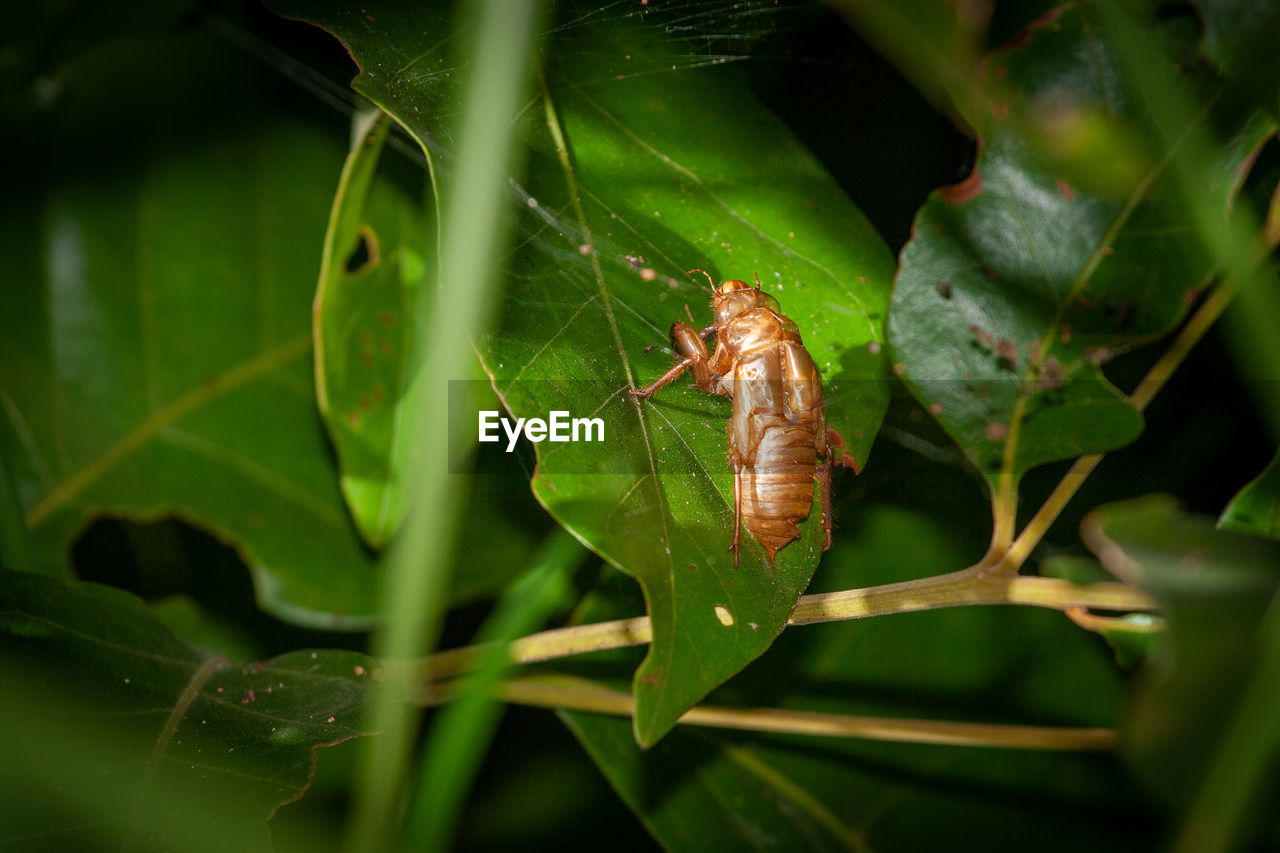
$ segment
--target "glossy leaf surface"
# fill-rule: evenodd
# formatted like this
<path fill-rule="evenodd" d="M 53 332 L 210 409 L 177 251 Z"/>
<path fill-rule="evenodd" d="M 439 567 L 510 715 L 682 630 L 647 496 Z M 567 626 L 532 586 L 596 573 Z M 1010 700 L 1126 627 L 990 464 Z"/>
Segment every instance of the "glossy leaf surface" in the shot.
<path fill-rule="evenodd" d="M 651 744 L 690 705 L 769 646 L 817 564 L 822 534 L 815 511 L 803 527 L 803 539 L 780 552 L 776 568 L 745 533 L 741 569 L 734 569 L 728 548 L 733 524 L 732 477 L 724 456 L 728 403 L 676 385 L 641 407 L 626 397 L 626 389 L 651 382 L 670 366 L 670 354 L 644 354 L 689 307 L 700 327 L 710 322 L 704 281 L 682 275 L 690 267 L 706 268 L 715 279 L 759 277 L 798 326 L 825 379 L 829 425 L 838 430 L 851 457 L 864 461 L 886 404 L 878 354 L 892 258 L 865 220 L 783 127 L 753 99 L 736 69 L 710 68 L 672 72 L 657 98 L 648 73 L 690 63 L 680 46 L 654 39 L 638 19 L 598 29 L 585 20 L 559 29 L 548 43 L 548 87 L 531 101 L 521 121 L 531 148 L 528 180 L 516 194 L 518 248 L 507 261 L 509 282 L 497 332 L 477 345 L 483 362 L 509 413 L 546 419 L 552 410 L 603 420 L 605 441 L 539 445 L 534 492 L 559 521 L 614 565 L 641 581 L 656 629 L 652 654 L 636 674 L 637 738 Z M 439 21 L 407 16 L 390 5 L 358 19 L 337 10 L 297 9 L 342 38 L 362 68 L 354 86 L 400 120 L 441 162 L 447 162 L 447 142 L 435 138 L 433 119 L 449 96 L 447 79 L 429 72 L 445 59 Z"/>
<path fill-rule="evenodd" d="M 204 34 L 179 39 L 117 43 L 94 54 L 63 83 L 46 131 L 49 140 L 15 188 L 0 237 L 8 263 L 7 309 L 0 315 L 0 438 L 6 445 L 20 501 L 42 571 L 66 575 L 68 545 L 88 519 L 101 512 L 143 519 L 176 514 L 208 529 L 237 548 L 252 572 L 261 605 L 277 616 L 317 627 L 351 627 L 369 623 L 373 612 L 375 574 L 343 505 L 315 407 L 310 365 L 310 307 L 328 208 L 343 152 L 330 127 L 286 110 L 271 111 L 271 89 L 243 66 L 250 61 Z M 146 106 L 122 107 L 119 92 L 132 92 L 140 77 L 153 87 Z M 82 140 L 96 134 L 121 140 L 84 159 Z M 154 82 L 155 67 L 170 69 L 161 85 Z"/>
<path fill-rule="evenodd" d="M 341 651 L 297 651 L 267 661 L 236 663 L 192 649 L 156 620 L 142 601 L 117 589 L 91 584 L 72 584 L 35 574 L 4 572 L 0 574 L 0 715 L 0 739 L 5 753 L 2 837 L 17 849 L 47 849 L 52 839 L 66 848 L 110 838 L 134 849 L 271 849 L 266 821 L 279 806 L 303 795 L 314 771 L 316 747 L 335 744 L 361 734 L 359 718 L 375 666 L 367 656 Z"/>
<path fill-rule="evenodd" d="M 1072 3 L 1039 20 L 1007 49 L 994 52 L 982 66 L 981 112 L 976 118 L 983 145 L 974 171 L 964 183 L 935 192 L 917 216 L 915 235 L 903 252 L 888 326 L 896 372 L 979 468 L 994 490 L 1002 480 L 1009 489 L 1034 465 L 1125 445 L 1142 431 L 1142 417 L 1099 370 L 1115 354 L 1168 331 L 1177 323 L 1213 271 L 1170 171 L 1167 146 L 1178 147 L 1188 128 L 1155 128 L 1093 8 Z M 1193 124 L 1216 135 L 1222 144 L 1218 160 L 1201 176 L 1225 210 L 1240 177 L 1236 170 L 1270 133 L 1270 122 L 1235 111 L 1215 99 L 1221 84 L 1201 64 L 1183 62 L 1196 36 L 1175 19 L 1154 27 L 1149 36 L 1162 46 L 1163 67 L 1143 72 L 1164 75 L 1198 99 Z"/>

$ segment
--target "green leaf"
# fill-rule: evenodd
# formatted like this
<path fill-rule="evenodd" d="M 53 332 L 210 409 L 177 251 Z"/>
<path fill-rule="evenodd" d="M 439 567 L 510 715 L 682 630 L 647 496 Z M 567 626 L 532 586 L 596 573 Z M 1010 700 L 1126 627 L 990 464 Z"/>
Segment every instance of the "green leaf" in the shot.
<path fill-rule="evenodd" d="M 353 143 L 333 202 L 315 306 L 316 377 L 319 406 L 338 455 L 344 497 L 366 542 L 380 548 L 398 528 L 405 514 L 406 485 L 396 474 L 407 469 L 400 457 L 414 454 L 415 424 L 421 390 L 411 379 L 418 363 L 418 329 L 410 319 L 419 315 L 415 307 L 424 288 L 427 269 L 426 252 L 429 223 L 419 204 L 386 178 L 379 180 L 377 167 L 390 124 L 386 114 L 378 110 L 360 114 L 353 129 Z"/>
<path fill-rule="evenodd" d="M 648 31 L 675 13 L 656 10 L 647 21 L 621 19 L 601 28 L 577 19 L 548 42 L 548 88 L 524 110 L 531 174 L 518 202 L 521 245 L 509 261 L 510 279 L 497 332 L 477 344 L 485 367 L 508 410 L 517 417 L 546 419 L 555 410 L 604 420 L 605 442 L 539 445 L 534 494 L 563 525 L 643 586 L 656 633 L 651 655 L 636 673 L 637 739 L 653 744 L 693 702 L 769 647 L 820 557 L 822 533 L 815 510 L 803 526 L 803 540 L 783 550 L 773 568 L 754 539 L 745 534 L 740 570 L 727 551 L 733 524 L 732 481 L 723 431 L 729 403 L 674 386 L 641 407 L 626 397 L 626 389 L 647 384 L 670 367 L 670 355 L 644 354 L 690 306 L 700 326 L 709 322 L 705 284 L 682 274 L 695 266 L 722 278 L 760 279 L 798 326 L 825 379 L 828 423 L 842 435 L 844 452 L 864 461 L 887 404 L 879 346 L 893 259 L 867 222 L 788 131 L 753 98 L 737 68 L 689 68 L 684 45 L 654 40 Z M 353 86 L 402 122 L 438 160 L 446 155 L 433 133 L 450 91 L 441 74 L 443 20 L 388 3 L 358 16 L 333 8 L 297 10 L 341 37 L 362 69 Z M 662 91 L 654 91 L 652 72 L 664 72 Z"/>
<path fill-rule="evenodd" d="M 561 165 L 547 157 L 534 158 L 530 190 L 541 208 L 574 211 L 569 239 L 557 254 L 524 250 L 517 259 L 523 272 L 507 296 L 513 304 L 496 335 L 482 346 L 485 363 L 512 414 L 531 418 L 555 409 L 604 418 L 606 443 L 540 447 L 535 492 L 553 514 L 609 561 L 641 582 L 655 633 L 650 654 L 635 674 L 636 737 L 644 745 L 657 741 L 684 710 L 767 648 L 805 587 L 820 555 L 822 533 L 816 508 L 802 527 L 803 539 L 780 552 L 773 567 L 749 533 L 743 536 L 741 569 L 727 552 L 734 520 L 732 474 L 725 460 L 724 422 L 729 405 L 690 388 L 673 387 L 639 406 L 624 391 L 650 383 L 670 367 L 670 356 L 644 356 L 646 345 L 661 344 L 686 305 L 706 304 L 705 291 L 680 276 L 681 268 L 706 267 L 717 278 L 749 278 L 754 270 L 799 326 L 826 384 L 828 424 L 843 436 L 847 453 L 864 460 L 887 403 L 877 353 L 891 261 L 880 240 L 824 173 L 769 114 L 750 98 L 743 80 L 731 68 L 671 75 L 657 97 L 642 71 L 670 65 L 657 47 L 616 31 L 606 53 L 628 55 L 638 76 L 587 94 L 567 82 L 550 93 L 572 153 Z M 594 263 L 565 265 L 576 244 Z M 762 171 L 753 149 L 770 152 L 771 168 Z M 705 309 L 693 316 L 699 326 L 711 320 Z"/>
<path fill-rule="evenodd" d="M 1274 539 L 1280 539 L 1280 451 L 1266 469 L 1238 493 L 1222 513 L 1217 525 L 1222 529 L 1256 534 Z"/>
<path fill-rule="evenodd" d="M 562 711 L 561 716 L 621 796 L 666 850 L 774 846 L 778 849 L 979 849 L 995 837 L 1010 849 L 1134 849 L 1149 829 L 1123 774 L 1109 755 L 875 742 L 864 740 L 743 733 L 683 726 L 645 752 L 630 742 L 625 721 Z M 766 655 L 711 696 L 709 704 L 907 718 L 1052 725 L 1107 726 L 1119 717 L 1123 687 L 1102 643 L 1057 613 L 1015 607 L 962 607 L 788 629 Z M 983 543 L 910 510 L 865 504 L 823 566 L 822 588 L 839 589 L 930 575 L 966 565 Z M 1029 797 L 1028 779 L 1037 780 Z"/>
<path fill-rule="evenodd" d="M 253 573 L 259 603 L 276 616 L 312 626 L 347 629 L 369 624 L 374 610 L 376 576 L 342 502 L 324 435 L 316 419 L 310 355 L 310 307 L 327 207 L 343 151 L 326 126 L 299 117 L 243 66 L 250 59 L 200 35 L 121 42 L 92 54 L 60 91 L 41 150 L 35 152 L 6 210 L 0 235 L 12 286 L 0 322 L 0 434 L 41 570 L 66 576 L 69 544 L 90 517 L 103 513 L 146 519 L 178 514 L 235 546 Z M 94 134 L 121 141 L 84 158 L 84 140 Z M 142 84 L 146 80 L 146 107 L 133 94 Z M 232 92 L 259 91 L 260 97 L 227 97 Z M 166 68 L 164 81 L 155 82 L 155 68 Z"/>
<path fill-rule="evenodd" d="M 0 741 L 6 758 L 1 776 L 7 794 L 1 808 L 4 841 L 18 849 L 47 849 L 51 839 L 67 848 L 271 849 L 266 821 L 279 806 L 304 794 L 314 769 L 316 747 L 335 744 L 361 734 L 359 720 L 375 664 L 366 656 L 344 651 L 297 651 L 265 661 L 239 664 L 192 649 L 157 621 L 139 598 L 95 584 L 73 584 L 30 573 L 0 572 Z"/>
<path fill-rule="evenodd" d="M 1188 127 L 1153 127 L 1144 101 L 1130 89 L 1121 61 L 1090 5 L 1068 5 L 1039 22 L 1010 49 L 994 52 L 983 66 L 982 97 L 989 109 L 977 118 L 982 147 L 974 172 L 964 183 L 934 193 L 918 214 L 914 236 L 902 254 L 888 326 L 896 372 L 979 468 L 996 494 L 1002 485 L 1010 495 L 1026 470 L 1043 463 L 1119 447 L 1133 440 L 1143 428 L 1140 414 L 1105 377 L 1099 367 L 1117 353 L 1166 333 L 1178 322 L 1213 268 L 1169 168 L 1169 151 L 1183 142 Z M 1181 63 L 1195 36 L 1175 20 L 1149 34 L 1162 47 L 1163 66 L 1143 71 L 1164 75 L 1198 99 L 1194 125 L 1216 130 L 1222 145 L 1219 158 L 1202 176 L 1224 209 L 1240 178 L 1236 170 L 1270 133 L 1270 123 L 1214 103 L 1221 84 L 1194 63 Z"/>
<path fill-rule="evenodd" d="M 1082 527 L 1086 542 L 1114 574 L 1151 592 L 1168 615 L 1171 630 L 1154 651 L 1126 723 L 1128 754 L 1147 785 L 1167 804 L 1185 806 L 1203 782 L 1200 797 L 1216 798 L 1225 781 L 1235 801 L 1210 817 L 1216 833 L 1227 833 L 1234 822 L 1227 812 L 1243 809 L 1251 796 L 1259 803 L 1261 771 L 1280 746 L 1275 721 L 1280 714 L 1280 669 L 1274 640 L 1280 627 L 1277 593 L 1280 588 L 1280 545 L 1260 538 L 1215 530 L 1211 519 L 1181 512 L 1171 497 L 1153 496 L 1095 509 Z M 1223 849 L 1214 845 L 1187 849 Z"/>

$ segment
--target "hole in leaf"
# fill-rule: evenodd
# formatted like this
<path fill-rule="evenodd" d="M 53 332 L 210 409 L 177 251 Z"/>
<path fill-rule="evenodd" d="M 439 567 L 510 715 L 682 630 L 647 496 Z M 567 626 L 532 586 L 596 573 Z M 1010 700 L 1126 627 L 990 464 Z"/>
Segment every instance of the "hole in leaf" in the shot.
<path fill-rule="evenodd" d="M 367 224 L 360 228 L 356 244 L 348 255 L 344 263 L 344 270 L 349 275 L 357 275 L 377 266 L 379 262 L 379 248 L 375 232 Z"/>

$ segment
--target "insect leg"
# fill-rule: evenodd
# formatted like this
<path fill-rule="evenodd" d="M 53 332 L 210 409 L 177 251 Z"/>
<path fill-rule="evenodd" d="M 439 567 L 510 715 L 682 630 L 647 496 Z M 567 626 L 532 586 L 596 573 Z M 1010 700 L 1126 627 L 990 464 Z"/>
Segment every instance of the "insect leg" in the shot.
<path fill-rule="evenodd" d="M 734 569 L 739 568 L 739 549 L 741 522 L 741 464 L 736 462 L 733 464 L 734 470 L 734 506 L 735 516 L 733 537 L 730 549 L 734 556 Z"/>
<path fill-rule="evenodd" d="M 672 325 L 670 335 L 673 346 L 682 359 L 655 382 L 643 389 L 632 390 L 628 392 L 635 398 L 646 398 L 651 396 L 658 390 L 678 377 L 684 370 L 692 368 L 698 385 L 705 390 L 710 391 L 712 384 L 708 366 L 709 357 L 705 343 L 691 326 L 677 322 Z"/>
<path fill-rule="evenodd" d="M 699 358 L 695 356 L 691 356 L 680 361 L 653 383 L 645 388 L 641 389 L 632 389 L 628 392 L 633 398 L 641 399 L 650 397 L 664 386 L 675 380 L 684 371 L 698 362 Z"/>

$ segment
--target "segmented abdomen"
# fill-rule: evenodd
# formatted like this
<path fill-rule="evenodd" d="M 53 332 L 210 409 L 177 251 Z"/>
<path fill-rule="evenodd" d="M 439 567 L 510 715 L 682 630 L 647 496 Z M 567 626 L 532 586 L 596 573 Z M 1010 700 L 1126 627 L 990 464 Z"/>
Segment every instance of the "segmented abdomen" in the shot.
<path fill-rule="evenodd" d="M 767 427 L 757 447 L 753 465 L 743 465 L 741 480 L 741 513 L 746 525 L 768 552 L 771 562 L 778 550 L 800 535 L 796 522 L 808 516 L 812 506 L 816 458 L 813 415 L 807 414 L 791 421 Z"/>

